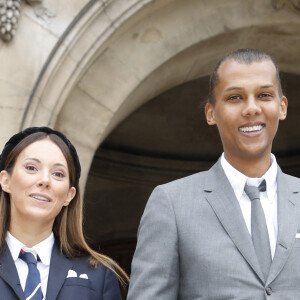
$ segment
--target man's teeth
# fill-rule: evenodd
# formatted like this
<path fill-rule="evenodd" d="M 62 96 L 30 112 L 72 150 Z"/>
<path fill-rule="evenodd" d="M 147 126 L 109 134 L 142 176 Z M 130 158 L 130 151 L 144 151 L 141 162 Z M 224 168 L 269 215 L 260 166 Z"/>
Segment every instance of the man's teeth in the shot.
<path fill-rule="evenodd" d="M 239 128 L 239 131 L 246 132 L 250 132 L 257 131 L 261 130 L 264 126 L 265 125 L 255 125 L 257 126 L 242 127 Z"/>
<path fill-rule="evenodd" d="M 32 195 L 31 197 L 36 199 L 49 202 L 49 199 L 46 198 L 41 196 L 36 195 Z"/>

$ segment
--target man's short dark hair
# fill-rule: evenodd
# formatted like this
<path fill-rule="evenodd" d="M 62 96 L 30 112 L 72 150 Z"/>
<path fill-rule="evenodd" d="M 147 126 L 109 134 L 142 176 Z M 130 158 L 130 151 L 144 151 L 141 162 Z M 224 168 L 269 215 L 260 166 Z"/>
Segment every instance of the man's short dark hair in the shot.
<path fill-rule="evenodd" d="M 209 85 L 209 89 L 208 102 L 214 105 L 215 101 L 214 90 L 219 80 L 218 73 L 219 68 L 223 62 L 228 61 L 226 60 L 232 59 L 237 62 L 245 64 L 250 64 L 256 62 L 260 62 L 265 60 L 269 60 L 274 64 L 276 71 L 276 76 L 278 84 L 279 92 L 280 96 L 283 95 L 279 73 L 279 69 L 274 61 L 271 56 L 266 53 L 256 49 L 242 48 L 244 49 L 239 49 L 229 53 L 222 58 L 217 64 L 215 68 L 210 77 Z"/>

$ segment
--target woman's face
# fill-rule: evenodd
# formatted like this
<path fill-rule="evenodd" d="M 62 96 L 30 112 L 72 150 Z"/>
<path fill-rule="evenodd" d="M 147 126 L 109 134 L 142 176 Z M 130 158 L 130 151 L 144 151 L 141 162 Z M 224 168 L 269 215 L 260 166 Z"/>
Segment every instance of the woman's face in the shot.
<path fill-rule="evenodd" d="M 10 194 L 11 210 L 11 227 L 15 221 L 15 224 L 25 224 L 26 222 L 37 223 L 52 227 L 55 218 L 61 210 L 63 206 L 67 206 L 75 195 L 76 189 L 69 186 L 69 173 L 66 160 L 61 150 L 54 142 L 49 139 L 44 139 L 35 142 L 29 145 L 20 153 L 10 174 L 5 171 L 0 172 L 0 180 L 3 190 Z"/>

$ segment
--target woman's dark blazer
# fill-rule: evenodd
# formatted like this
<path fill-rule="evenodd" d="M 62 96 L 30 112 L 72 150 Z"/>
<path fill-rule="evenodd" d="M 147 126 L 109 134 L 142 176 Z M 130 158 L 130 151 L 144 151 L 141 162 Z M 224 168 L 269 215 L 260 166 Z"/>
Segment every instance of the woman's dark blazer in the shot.
<path fill-rule="evenodd" d="M 58 243 L 55 241 L 52 252 L 47 289 L 46 300 L 66 300 L 70 299 L 75 300 L 122 300 L 118 282 L 116 275 L 105 267 L 100 265 L 96 268 L 92 268 L 88 262 L 88 257 L 83 257 L 74 259 L 70 259 L 60 253 Z M 0 256 L 0 300 L 16 300 L 18 299 L 25 300 L 25 296 L 21 287 L 17 271 L 12 256 L 6 244 Z M 72 277 L 67 278 L 69 270 L 74 270 L 78 277 Z M 88 279 L 79 277 L 81 274 L 86 274 Z"/>

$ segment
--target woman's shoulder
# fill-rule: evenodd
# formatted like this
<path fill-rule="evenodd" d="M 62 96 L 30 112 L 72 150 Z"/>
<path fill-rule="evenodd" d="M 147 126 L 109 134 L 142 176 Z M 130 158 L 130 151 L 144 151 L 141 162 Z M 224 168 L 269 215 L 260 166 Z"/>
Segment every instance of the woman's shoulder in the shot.
<path fill-rule="evenodd" d="M 88 255 L 79 257 L 72 258 L 68 258 L 72 261 L 74 268 L 76 267 L 78 268 L 85 269 L 94 274 L 99 274 L 99 275 L 111 277 L 111 276 L 116 277 L 115 273 L 106 266 L 99 262 L 97 265 L 92 265 L 90 262 L 91 257 Z"/>
<path fill-rule="evenodd" d="M 53 253 L 50 265 L 52 262 L 56 265 L 61 263 L 60 270 L 66 273 L 66 277 L 68 281 L 68 285 L 73 283 L 79 286 L 83 285 L 90 288 L 88 289 L 95 295 L 99 298 L 98 296 L 103 294 L 108 295 L 107 300 L 112 299 L 117 300 L 121 299 L 121 297 L 118 279 L 115 273 L 105 266 L 99 262 L 98 264 L 91 264 L 91 259 L 90 255 L 79 256 L 71 258 L 60 252 L 58 247 L 57 251 L 51 252 Z M 54 260 L 56 260 L 55 264 Z M 85 299 L 89 299 L 88 297 Z M 64 269 L 63 264 L 65 267 Z"/>
<path fill-rule="evenodd" d="M 98 274 L 98 276 L 108 276 L 112 275 L 116 277 L 115 273 L 106 266 L 100 262 L 96 263 L 95 264 L 95 260 L 91 259 L 91 255 L 89 254 L 85 254 L 81 253 L 81 255 L 73 257 L 68 256 L 65 252 L 61 252 L 59 248 L 59 244 L 56 242 L 54 245 L 52 253 L 52 258 L 50 258 L 55 260 L 59 256 L 59 260 L 64 259 L 62 260 L 67 260 L 73 267 L 82 271 L 86 271 L 94 274 L 94 275 Z M 108 261 L 108 265 L 110 266 L 111 265 Z"/>

